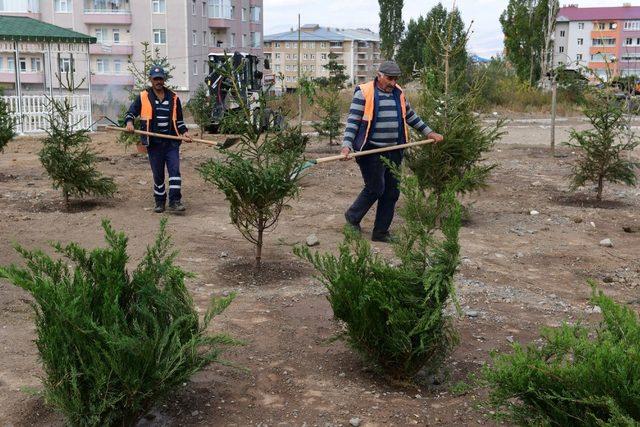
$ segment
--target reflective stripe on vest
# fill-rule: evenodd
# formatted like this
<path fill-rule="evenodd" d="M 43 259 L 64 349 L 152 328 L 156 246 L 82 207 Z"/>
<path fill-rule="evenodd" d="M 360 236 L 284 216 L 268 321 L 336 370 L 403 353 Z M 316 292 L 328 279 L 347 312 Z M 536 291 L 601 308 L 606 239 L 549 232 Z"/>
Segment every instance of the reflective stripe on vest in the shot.
<path fill-rule="evenodd" d="M 374 98 L 375 94 L 375 81 L 371 81 L 366 83 L 365 83 L 358 86 L 362 92 L 365 99 L 364 111 L 362 119 L 367 121 L 367 127 L 360 151 L 366 145 L 371 128 L 371 124 L 373 120 L 375 102 Z M 409 130 L 406 121 L 406 102 L 404 93 L 402 89 L 398 84 L 396 87 L 400 92 L 400 97 L 402 118 L 404 126 L 405 139 L 405 143 L 409 143 Z"/>
<path fill-rule="evenodd" d="M 145 90 L 140 93 L 141 103 L 141 109 L 140 118 L 142 122 L 146 121 L 146 130 L 151 132 L 151 121 L 153 118 L 153 107 L 150 100 L 148 91 Z M 178 98 L 176 94 L 173 94 L 172 116 L 171 120 L 176 133 L 176 135 L 180 135 L 177 125 L 177 100 Z"/>

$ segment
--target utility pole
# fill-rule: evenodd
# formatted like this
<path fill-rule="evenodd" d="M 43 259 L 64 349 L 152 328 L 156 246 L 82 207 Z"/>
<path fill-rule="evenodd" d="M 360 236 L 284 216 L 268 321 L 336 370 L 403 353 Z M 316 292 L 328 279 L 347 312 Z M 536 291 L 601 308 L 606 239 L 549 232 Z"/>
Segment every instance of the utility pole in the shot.
<path fill-rule="evenodd" d="M 298 14 L 298 32 L 297 55 L 297 78 L 298 100 L 298 110 L 299 108 L 298 119 L 300 128 L 302 128 L 302 100 L 301 79 L 301 25 L 300 14 Z"/>

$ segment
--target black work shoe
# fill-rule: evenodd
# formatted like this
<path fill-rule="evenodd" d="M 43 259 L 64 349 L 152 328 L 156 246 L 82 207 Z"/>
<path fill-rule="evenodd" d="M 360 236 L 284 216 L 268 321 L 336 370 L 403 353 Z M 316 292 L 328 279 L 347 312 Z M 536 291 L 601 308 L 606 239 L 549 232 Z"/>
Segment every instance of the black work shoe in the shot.
<path fill-rule="evenodd" d="M 351 228 L 359 233 L 363 232 L 359 223 L 355 223 L 350 220 L 345 213 L 346 226 Z"/>
<path fill-rule="evenodd" d="M 154 209 L 154 212 L 157 213 L 163 213 L 165 211 L 165 207 L 163 203 L 162 205 L 156 205 Z"/>
<path fill-rule="evenodd" d="M 390 243 L 391 243 L 393 238 L 392 238 L 391 234 L 387 231 L 388 232 L 376 232 L 372 233 L 372 235 L 371 240 L 375 242 Z"/>
<path fill-rule="evenodd" d="M 181 202 L 174 202 L 176 203 L 171 203 L 169 206 L 169 211 L 176 212 L 183 212 L 187 209 L 186 208 Z"/>

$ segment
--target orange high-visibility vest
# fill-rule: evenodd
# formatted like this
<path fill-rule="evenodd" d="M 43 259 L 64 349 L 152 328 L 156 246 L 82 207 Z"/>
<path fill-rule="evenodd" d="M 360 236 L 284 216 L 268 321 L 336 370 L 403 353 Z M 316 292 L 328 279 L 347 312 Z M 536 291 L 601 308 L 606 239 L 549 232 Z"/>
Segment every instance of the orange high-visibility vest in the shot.
<path fill-rule="evenodd" d="M 366 122 L 366 129 L 360 150 L 361 152 L 367 142 L 371 126 L 375 112 L 374 110 L 375 106 L 374 96 L 375 92 L 375 81 L 370 81 L 370 82 L 362 84 L 358 86 L 362 92 L 365 99 L 364 111 L 362 120 Z M 400 92 L 400 97 L 402 118 L 404 126 L 405 139 L 405 143 L 409 142 L 409 128 L 406 122 L 406 99 L 402 89 L 398 84 L 396 87 Z"/>
<path fill-rule="evenodd" d="M 146 126 L 146 131 L 151 131 L 151 121 L 153 118 L 153 107 L 149 98 L 149 94 L 147 90 L 145 90 L 140 93 L 141 103 L 141 109 L 140 118 L 142 122 L 143 126 Z M 176 135 L 180 135 L 177 125 L 177 100 L 178 98 L 176 94 L 173 94 L 172 116 L 171 120 L 176 133 Z"/>

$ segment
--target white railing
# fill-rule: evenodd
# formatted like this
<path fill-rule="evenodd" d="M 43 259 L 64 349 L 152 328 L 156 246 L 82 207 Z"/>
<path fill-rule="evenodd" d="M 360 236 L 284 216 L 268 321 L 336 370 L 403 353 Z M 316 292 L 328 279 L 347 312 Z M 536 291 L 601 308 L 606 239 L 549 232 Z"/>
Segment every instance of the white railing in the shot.
<path fill-rule="evenodd" d="M 18 96 L 4 96 L 2 97 L 8 105 L 10 113 L 16 124 L 14 129 L 18 132 L 31 133 L 42 133 L 49 129 L 49 124 L 47 118 L 51 108 L 49 98 L 43 95 L 23 95 L 21 105 Z M 71 119 L 75 129 L 87 129 L 91 125 L 90 104 L 90 99 L 89 95 L 53 95 L 55 101 L 62 101 L 67 97 L 73 107 L 73 111 L 71 115 Z"/>

